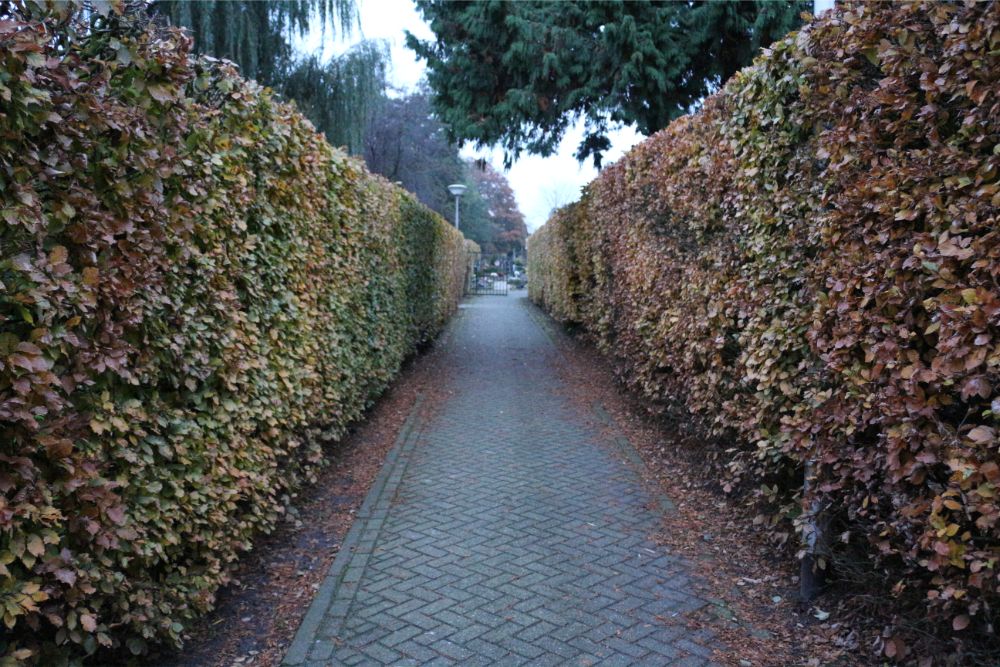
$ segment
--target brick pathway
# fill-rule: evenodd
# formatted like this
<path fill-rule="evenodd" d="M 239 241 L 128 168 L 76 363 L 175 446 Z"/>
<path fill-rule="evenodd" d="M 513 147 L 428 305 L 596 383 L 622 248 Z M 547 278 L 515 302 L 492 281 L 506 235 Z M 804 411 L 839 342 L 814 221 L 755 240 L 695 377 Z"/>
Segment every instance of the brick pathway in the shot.
<path fill-rule="evenodd" d="M 556 368 L 562 358 L 532 314 L 528 302 L 516 292 L 507 297 L 477 297 L 467 301 L 443 342 L 448 400 L 423 412 L 415 410 L 363 506 L 328 577 L 312 605 L 285 660 L 285 665 L 520 665 L 707 665 L 712 638 L 663 621 L 706 604 L 692 593 L 686 564 L 650 540 L 658 525 L 655 503 L 617 448 L 596 436 L 591 415 L 565 397 Z"/>

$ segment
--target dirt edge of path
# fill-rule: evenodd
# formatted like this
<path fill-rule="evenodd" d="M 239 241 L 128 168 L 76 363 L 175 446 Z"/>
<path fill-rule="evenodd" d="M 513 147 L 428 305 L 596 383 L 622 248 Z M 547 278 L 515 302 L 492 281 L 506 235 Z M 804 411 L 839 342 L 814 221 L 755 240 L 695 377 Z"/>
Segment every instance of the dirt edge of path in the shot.
<path fill-rule="evenodd" d="M 688 559 L 701 579 L 699 594 L 712 604 L 697 614 L 662 620 L 666 624 L 683 623 L 693 632 L 709 628 L 726 648 L 715 652 L 712 659 L 728 667 L 838 667 L 867 664 L 858 644 L 858 633 L 824 609 L 822 599 L 812 606 L 799 602 L 797 562 L 753 527 L 753 516 L 712 487 L 719 485 L 705 477 L 707 467 L 694 442 L 675 433 L 649 415 L 639 398 L 621 388 L 609 360 L 584 337 L 567 331 L 534 304 L 526 304 L 536 321 L 547 331 L 567 362 L 561 370 L 571 398 L 591 415 L 595 404 L 603 407 L 613 420 L 610 429 L 601 416 L 594 414 L 594 422 L 610 440 L 623 433 L 642 458 L 644 480 L 671 501 L 672 507 L 664 511 L 658 541 Z"/>
<path fill-rule="evenodd" d="M 592 415 L 595 427 L 610 439 L 622 432 L 643 458 L 645 480 L 672 501 L 674 507 L 665 513 L 659 540 L 692 563 L 704 583 L 699 594 L 713 604 L 697 615 L 660 620 L 666 624 L 683 623 L 693 632 L 709 628 L 728 649 L 712 657 L 726 667 L 846 666 L 860 665 L 855 633 L 831 616 L 821 623 L 814 615 L 826 613 L 817 606 L 803 607 L 797 602 L 795 564 L 750 527 L 751 517 L 709 487 L 688 442 L 672 441 L 676 437 L 648 416 L 638 399 L 623 392 L 607 359 L 584 339 L 568 333 L 534 305 L 525 304 L 553 339 L 567 363 L 561 370 L 568 396 L 581 404 L 582 414 Z M 153 656 L 148 663 L 164 667 L 274 667 L 279 665 L 372 484 L 419 394 L 427 396 L 424 411 L 432 411 L 445 397 L 437 395 L 445 369 L 435 348 L 411 360 L 391 387 L 347 437 L 329 448 L 329 463 L 315 483 L 296 497 L 294 515 L 270 535 L 261 537 L 235 570 L 232 583 L 218 593 L 217 609 L 191 628 L 183 651 Z M 604 407 L 613 420 L 610 428 L 592 411 L 595 403 Z"/>

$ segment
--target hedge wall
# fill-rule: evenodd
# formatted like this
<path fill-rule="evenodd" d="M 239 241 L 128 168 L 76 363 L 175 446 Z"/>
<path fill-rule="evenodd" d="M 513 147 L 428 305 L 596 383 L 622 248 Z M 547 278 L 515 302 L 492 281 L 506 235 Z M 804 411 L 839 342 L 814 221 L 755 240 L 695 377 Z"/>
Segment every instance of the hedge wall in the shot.
<path fill-rule="evenodd" d="M 339 437 L 393 378 L 407 354 L 435 335 L 456 307 L 467 261 L 462 236 L 445 221 L 325 142 L 299 113 L 218 61 L 193 59 L 183 34 L 142 26 L 138 20 L 96 9 L 86 27 L 71 3 L 56 14 L 6 4 L 0 25 L 0 530 L 0 665 L 29 661 L 48 665 L 116 645 L 140 654 L 148 641 L 179 641 L 187 621 L 209 608 L 232 563 L 279 520 L 298 486 L 312 478 L 323 457 L 322 442 Z"/>
<path fill-rule="evenodd" d="M 818 499 L 839 521 L 836 543 L 867 543 L 867 556 L 898 593 L 911 588 L 925 593 L 934 618 L 951 622 L 958 635 L 987 630 L 997 619 L 1000 554 L 1000 438 L 1000 227 L 1000 5 L 993 3 L 874 3 L 846 7 L 775 44 L 694 113 L 649 138 L 591 184 L 580 201 L 560 211 L 530 239 L 531 297 L 561 319 L 581 323 L 615 360 L 622 378 L 658 409 L 701 426 L 718 441 L 731 473 L 727 488 L 754 486 L 768 496 L 802 484 L 802 462 L 815 461 L 817 477 L 805 506 Z M 886 654 L 901 656 L 906 646 L 885 641 Z"/>

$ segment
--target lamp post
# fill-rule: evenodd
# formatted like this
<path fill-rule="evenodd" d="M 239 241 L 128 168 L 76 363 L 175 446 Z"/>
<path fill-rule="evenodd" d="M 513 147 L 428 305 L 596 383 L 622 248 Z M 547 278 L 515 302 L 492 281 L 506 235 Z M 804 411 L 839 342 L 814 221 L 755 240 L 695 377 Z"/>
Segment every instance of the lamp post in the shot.
<path fill-rule="evenodd" d="M 460 198 L 467 191 L 467 186 L 463 184 L 452 184 L 447 187 L 449 191 L 455 198 L 455 223 L 456 229 L 460 229 L 460 215 L 459 210 Z"/>

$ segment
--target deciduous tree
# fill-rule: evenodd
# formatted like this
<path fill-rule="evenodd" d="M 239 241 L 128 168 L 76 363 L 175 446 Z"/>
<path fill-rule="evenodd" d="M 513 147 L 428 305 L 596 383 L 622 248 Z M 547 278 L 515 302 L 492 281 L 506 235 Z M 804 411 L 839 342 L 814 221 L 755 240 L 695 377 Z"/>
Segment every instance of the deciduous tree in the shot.
<path fill-rule="evenodd" d="M 527 235 L 527 227 L 507 178 L 488 164 L 471 165 L 471 172 L 477 189 L 487 208 L 486 213 L 492 228 L 492 242 L 498 252 L 522 251 Z"/>
<path fill-rule="evenodd" d="M 448 191 L 448 184 L 463 183 L 469 187 L 461 203 L 461 227 L 465 236 L 477 242 L 485 252 L 504 252 L 522 247 L 526 232 L 523 219 L 506 178 L 486 165 L 467 162 L 460 157 L 458 146 L 448 140 L 447 131 L 432 110 L 429 90 L 425 88 L 404 97 L 386 99 L 370 123 L 364 139 L 364 156 L 369 168 L 415 193 L 420 201 L 449 220 L 454 218 L 454 201 Z"/>
<path fill-rule="evenodd" d="M 171 23 L 187 28 L 193 37 L 196 51 L 232 61 L 239 65 L 242 74 L 272 88 L 288 99 L 293 99 L 318 130 L 323 131 L 332 144 L 345 147 L 352 154 L 361 153 L 363 133 L 375 109 L 384 96 L 389 55 L 383 43 L 364 40 L 343 54 L 324 63 L 314 56 L 297 58 L 291 38 L 304 36 L 316 22 L 340 35 L 350 35 L 358 22 L 356 0 L 208 0 L 197 2 L 186 0 L 155 0 L 149 7 L 150 12 L 167 17 Z"/>
<path fill-rule="evenodd" d="M 423 203 L 449 219 L 452 217 L 453 203 L 447 188 L 450 183 L 464 182 L 464 167 L 456 146 L 448 140 L 446 130 L 434 116 L 426 89 L 406 96 L 386 99 L 372 119 L 365 133 L 363 155 L 369 169 L 401 184 L 416 195 Z"/>
<path fill-rule="evenodd" d="M 299 63 L 287 76 L 280 88 L 284 97 L 294 100 L 300 109 L 327 138 L 332 145 L 345 147 L 351 155 L 360 155 L 364 150 L 364 133 L 385 98 L 389 55 L 383 42 L 367 40 L 356 45 L 344 54 L 325 63 L 312 56 Z"/>
<path fill-rule="evenodd" d="M 348 36 L 358 21 L 356 0 L 202 0 L 198 2 L 187 0 L 155 0 L 149 7 L 150 13 L 167 17 L 172 24 L 188 28 L 194 39 L 194 49 L 198 52 L 229 60 L 239 65 L 243 75 L 273 88 L 293 66 L 294 52 L 290 39 L 295 35 L 303 36 L 308 32 L 311 21 L 319 19 L 325 27 L 330 26 Z"/>

